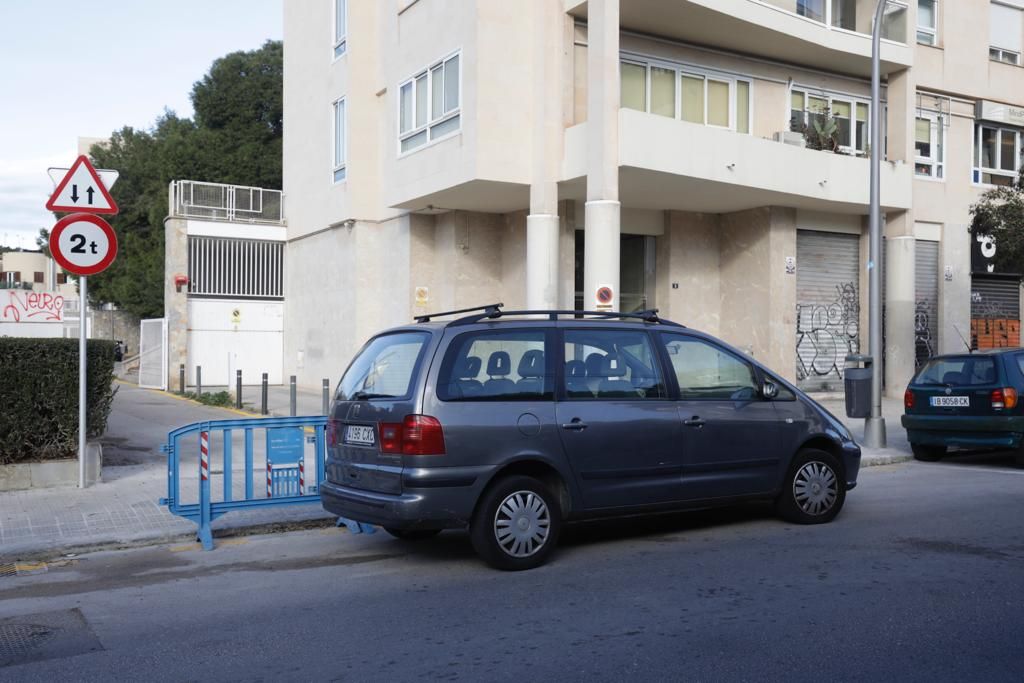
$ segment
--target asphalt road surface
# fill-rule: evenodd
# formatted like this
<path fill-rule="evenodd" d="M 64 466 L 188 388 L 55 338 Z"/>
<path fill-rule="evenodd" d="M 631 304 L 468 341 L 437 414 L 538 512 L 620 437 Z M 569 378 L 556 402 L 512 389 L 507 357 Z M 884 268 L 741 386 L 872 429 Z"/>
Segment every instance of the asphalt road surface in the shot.
<path fill-rule="evenodd" d="M 474 556 L 464 533 L 446 532 L 433 541 L 410 545 L 384 535 L 354 536 L 334 528 L 223 540 L 212 553 L 181 545 L 106 552 L 51 563 L 46 574 L 0 578 L 0 640 L 0 680 L 106 680 L 560 681 L 685 680 L 923 680 L 1020 681 L 1024 675 L 1024 472 L 999 459 L 980 455 L 932 465 L 913 463 L 868 469 L 834 524 L 802 528 L 775 520 L 765 509 L 749 508 L 580 525 L 569 529 L 551 565 L 514 575 L 485 568 Z"/>

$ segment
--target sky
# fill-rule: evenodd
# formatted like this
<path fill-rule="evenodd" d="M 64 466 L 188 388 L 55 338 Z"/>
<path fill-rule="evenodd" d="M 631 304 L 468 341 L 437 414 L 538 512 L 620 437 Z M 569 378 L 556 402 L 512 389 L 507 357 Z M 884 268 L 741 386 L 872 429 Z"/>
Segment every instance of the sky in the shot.
<path fill-rule="evenodd" d="M 43 207 L 54 187 L 47 173 L 48 166 L 69 167 L 76 157 L 78 137 L 105 137 L 126 125 L 142 129 L 150 128 L 166 107 L 184 117 L 193 115 L 189 96 L 193 83 L 203 77 L 215 59 L 233 51 L 257 48 L 268 39 L 282 39 L 282 0 L 177 0 L 172 3 L 142 0 L 0 0 L 0 149 L 0 244 L 34 249 L 39 228 L 51 228 L 56 219 Z"/>

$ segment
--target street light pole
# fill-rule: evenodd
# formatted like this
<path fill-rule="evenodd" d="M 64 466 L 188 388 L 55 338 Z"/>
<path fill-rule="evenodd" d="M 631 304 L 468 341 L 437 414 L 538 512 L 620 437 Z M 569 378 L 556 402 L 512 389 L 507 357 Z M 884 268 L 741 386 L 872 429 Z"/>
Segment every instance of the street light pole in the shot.
<path fill-rule="evenodd" d="M 880 123 L 880 42 L 882 20 L 887 0 L 878 0 L 872 22 L 872 62 L 870 122 L 871 134 L 869 216 L 869 354 L 872 358 L 872 373 L 871 412 L 865 423 L 864 444 L 871 448 L 884 448 L 886 444 L 886 427 L 881 412 L 882 348 L 881 325 L 881 313 L 882 309 L 880 271 L 881 243 L 880 188 L 880 162 L 881 146 Z"/>

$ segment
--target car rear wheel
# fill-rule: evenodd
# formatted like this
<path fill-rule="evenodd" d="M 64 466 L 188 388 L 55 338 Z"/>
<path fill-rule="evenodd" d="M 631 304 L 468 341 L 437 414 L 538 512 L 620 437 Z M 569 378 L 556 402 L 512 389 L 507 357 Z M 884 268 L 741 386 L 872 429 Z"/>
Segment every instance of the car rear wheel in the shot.
<path fill-rule="evenodd" d="M 936 446 L 917 444 L 911 444 L 912 453 L 916 460 L 926 462 L 934 462 L 940 460 L 946 453 L 946 447 L 942 446 Z"/>
<path fill-rule="evenodd" d="M 556 495 L 540 481 L 531 477 L 515 475 L 500 480 L 486 491 L 478 505 L 470 527 L 470 536 L 474 548 L 481 558 L 495 568 L 511 571 L 527 570 L 542 565 L 548 560 L 556 546 L 561 527 L 561 511 Z"/>
<path fill-rule="evenodd" d="M 425 540 L 436 536 L 442 531 L 439 529 L 430 529 L 408 530 L 384 527 L 385 531 L 392 536 L 398 539 L 408 541 L 416 541 Z"/>
<path fill-rule="evenodd" d="M 776 509 L 779 516 L 788 521 L 803 524 L 827 523 L 833 520 L 844 504 L 846 492 L 846 484 L 839 461 L 831 454 L 822 450 L 809 448 L 800 451 L 795 458 L 787 474 L 782 491 L 776 501 Z"/>

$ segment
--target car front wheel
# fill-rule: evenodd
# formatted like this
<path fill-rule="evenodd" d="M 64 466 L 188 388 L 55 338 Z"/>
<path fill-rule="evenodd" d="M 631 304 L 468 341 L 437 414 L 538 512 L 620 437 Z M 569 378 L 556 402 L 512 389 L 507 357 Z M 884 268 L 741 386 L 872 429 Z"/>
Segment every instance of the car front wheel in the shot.
<path fill-rule="evenodd" d="M 784 519 L 791 522 L 803 524 L 827 523 L 833 520 L 844 504 L 846 492 L 846 484 L 839 461 L 832 455 L 826 451 L 808 448 L 800 451 L 795 458 L 788 472 L 781 492 L 776 502 L 777 513 Z"/>
<path fill-rule="evenodd" d="M 515 475 L 500 480 L 485 493 L 478 505 L 470 527 L 470 536 L 474 548 L 481 558 L 495 568 L 511 571 L 530 569 L 544 564 L 553 552 L 561 529 L 561 510 L 556 496 L 543 483 L 531 477 Z"/>

